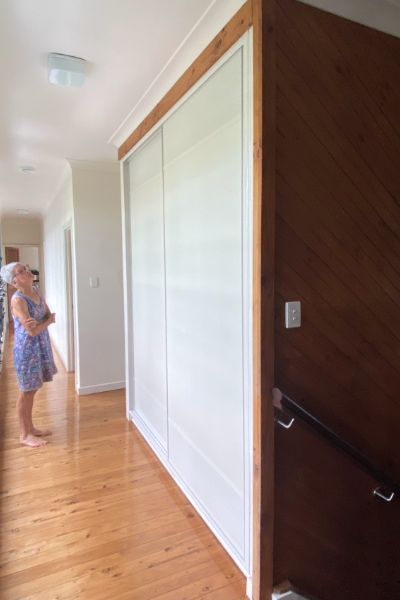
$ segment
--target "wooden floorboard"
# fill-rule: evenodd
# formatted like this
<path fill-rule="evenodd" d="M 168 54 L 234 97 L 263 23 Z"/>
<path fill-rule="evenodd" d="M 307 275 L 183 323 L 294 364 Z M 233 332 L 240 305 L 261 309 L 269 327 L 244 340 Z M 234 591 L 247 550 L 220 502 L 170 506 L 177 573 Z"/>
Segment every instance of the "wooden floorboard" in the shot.
<path fill-rule="evenodd" d="M 52 428 L 53 432 L 46 446 L 36 449 L 20 446 L 15 406 L 18 391 L 12 364 L 12 338 L 10 333 L 6 340 L 0 384 L 0 600 L 245 600 L 245 578 L 134 427 L 125 417 L 125 391 L 121 390 L 78 397 L 74 389 L 74 375 L 66 373 L 58 358 L 59 374 L 37 393 L 34 410 L 35 425 Z"/>

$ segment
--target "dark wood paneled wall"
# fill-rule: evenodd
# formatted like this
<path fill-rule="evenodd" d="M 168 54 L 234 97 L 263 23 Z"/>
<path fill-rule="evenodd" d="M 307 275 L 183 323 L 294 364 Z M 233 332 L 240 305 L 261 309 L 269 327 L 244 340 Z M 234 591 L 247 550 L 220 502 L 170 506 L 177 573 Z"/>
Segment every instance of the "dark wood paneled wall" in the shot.
<path fill-rule="evenodd" d="M 289 431 L 277 426 L 275 435 L 279 458 L 276 470 L 276 497 L 275 514 L 277 526 L 274 547 L 274 572 L 276 583 L 289 580 L 308 598 L 312 597 L 321 600 L 393 600 L 400 597 L 400 550 L 398 546 L 398 533 L 400 526 L 400 499 L 387 503 L 372 493 L 378 484 L 371 477 L 343 454 L 296 420 Z"/>
<path fill-rule="evenodd" d="M 274 331 L 275 216 L 276 124 L 276 79 L 275 0 L 253 0 L 253 39 L 254 87 L 253 94 L 254 116 L 254 154 L 253 191 L 254 195 L 253 214 L 254 258 L 253 275 L 253 382 L 254 389 L 253 416 L 253 445 L 260 458 L 259 462 L 254 460 L 254 480 L 259 479 L 259 513 L 254 511 L 253 548 L 254 573 L 259 574 L 258 588 L 254 584 L 257 579 L 253 573 L 253 599 L 262 600 L 271 598 L 273 577 L 274 480 L 274 418 L 272 402 L 269 401 L 274 383 L 274 359 L 273 355 Z M 259 403 L 256 399 L 257 382 L 259 382 Z M 260 310 L 260 319 L 256 318 L 258 305 Z M 257 508 L 256 498 L 253 502 L 253 509 Z M 258 492 L 255 484 L 253 493 Z"/>
<path fill-rule="evenodd" d="M 291 0 L 277 0 L 276 16 L 277 66 L 276 261 L 275 383 L 286 394 L 299 402 L 400 481 L 400 168 L 400 40 Z M 284 302 L 300 299 L 302 306 L 302 327 L 297 329 L 284 329 Z"/>

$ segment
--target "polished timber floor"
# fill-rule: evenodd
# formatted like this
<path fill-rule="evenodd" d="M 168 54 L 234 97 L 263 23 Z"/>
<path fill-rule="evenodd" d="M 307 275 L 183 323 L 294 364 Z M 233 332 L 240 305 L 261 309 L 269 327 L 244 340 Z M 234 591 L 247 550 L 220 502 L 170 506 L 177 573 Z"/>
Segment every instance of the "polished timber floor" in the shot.
<path fill-rule="evenodd" d="M 59 374 L 37 394 L 34 413 L 36 426 L 50 427 L 54 432 L 46 446 L 36 449 L 20 446 L 15 411 L 17 390 L 11 355 L 11 333 L 6 341 L 2 373 L 0 377 L 0 600 L 245 600 L 245 578 L 209 530 L 131 423 L 125 420 L 125 390 L 78 397 L 74 391 L 74 375 L 66 373 L 58 360 Z"/>

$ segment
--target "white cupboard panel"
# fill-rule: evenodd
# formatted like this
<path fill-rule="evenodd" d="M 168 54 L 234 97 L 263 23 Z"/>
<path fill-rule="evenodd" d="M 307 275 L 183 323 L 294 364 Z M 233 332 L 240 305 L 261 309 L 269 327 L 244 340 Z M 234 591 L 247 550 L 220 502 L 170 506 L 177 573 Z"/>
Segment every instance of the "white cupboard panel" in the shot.
<path fill-rule="evenodd" d="M 218 158 L 220 173 L 207 168 L 216 157 L 238 146 L 234 142 L 240 134 L 240 122 L 185 156 L 182 160 L 165 169 L 166 211 L 166 251 L 169 417 L 199 447 L 205 445 L 204 452 L 239 490 L 243 484 L 243 368 L 242 311 L 241 187 L 241 169 L 240 156 L 226 158 L 225 166 Z M 187 174 L 187 182 L 182 182 L 182 172 Z M 192 180 L 199 182 L 193 188 Z"/>
<path fill-rule="evenodd" d="M 127 325 L 130 333 L 127 341 L 130 416 L 204 518 L 243 570 L 250 574 L 251 448 L 251 201 L 249 194 L 250 102 L 247 67 L 247 45 L 238 42 L 237 47 L 184 99 L 165 118 L 156 132 L 127 159 L 126 200 Z"/>
<path fill-rule="evenodd" d="M 167 443 L 167 409 L 166 364 L 165 309 L 164 234 L 162 158 L 161 133 L 158 133 L 132 156 L 129 163 L 130 216 L 131 270 L 133 341 L 133 378 L 134 409 L 142 418 L 164 448 Z"/>
<path fill-rule="evenodd" d="M 210 135 L 214 135 L 217 131 L 231 121 L 241 116 L 242 108 L 242 49 L 239 50 L 215 72 L 182 104 L 164 124 L 164 133 L 169 137 L 165 139 L 164 150 L 164 160 L 165 164 L 171 163 L 184 152 L 193 147 Z"/>
<path fill-rule="evenodd" d="M 195 92 L 164 124 L 164 173 L 168 382 L 169 458 L 171 463 L 222 532 L 242 563 L 245 555 L 245 483 L 244 460 L 245 453 L 244 404 L 250 400 L 244 395 L 243 304 L 243 237 L 242 226 L 243 184 L 242 91 L 241 51 L 238 51 Z"/>
<path fill-rule="evenodd" d="M 225 476 L 202 452 L 200 447 L 195 445 L 174 423 L 170 423 L 169 444 L 173 467 L 190 491 L 195 503 L 200 506 L 202 514 L 206 513 L 209 523 L 220 538 L 225 541 L 228 548 L 241 565 L 244 561 L 245 528 L 243 516 L 243 507 L 244 501 L 243 494 L 233 488 L 231 483 Z"/>

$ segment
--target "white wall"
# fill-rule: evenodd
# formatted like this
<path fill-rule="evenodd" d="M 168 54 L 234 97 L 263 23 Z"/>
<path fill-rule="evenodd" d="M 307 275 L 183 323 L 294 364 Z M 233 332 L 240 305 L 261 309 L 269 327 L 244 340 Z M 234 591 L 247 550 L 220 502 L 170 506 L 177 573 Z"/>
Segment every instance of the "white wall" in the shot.
<path fill-rule="evenodd" d="M 56 323 L 50 326 L 49 333 L 62 361 L 66 365 L 68 355 L 66 309 L 66 291 L 63 231 L 63 227 L 72 220 L 73 207 L 72 202 L 72 179 L 70 169 L 64 181 L 54 199 L 43 223 L 44 268 L 46 277 L 45 297 L 51 311 L 56 313 Z"/>
<path fill-rule="evenodd" d="M 42 230 L 41 221 L 36 219 L 32 219 L 28 217 L 23 217 L 19 218 L 6 218 L 2 220 L 1 229 L 2 227 L 2 243 L 4 246 L 13 244 L 16 245 L 22 244 L 27 245 L 38 245 L 42 244 Z"/>
<path fill-rule="evenodd" d="M 86 394 L 125 387 L 124 330 L 123 301 L 121 202 L 120 179 L 118 165 L 106 166 L 80 161 L 71 161 L 73 188 L 74 239 L 76 277 L 75 295 L 77 364 L 76 371 L 76 388 L 79 394 Z M 90 278 L 97 278 L 99 287 L 91 287 Z"/>
<path fill-rule="evenodd" d="M 2 245 L 0 246 L 4 265 L 5 261 L 5 246 L 19 247 L 20 251 L 20 261 L 24 264 L 28 264 L 33 268 L 35 268 L 41 272 L 43 271 L 42 246 L 42 222 L 36 218 L 22 216 L 18 218 L 4 218 L 1 223 Z M 34 259 L 32 254 L 34 250 Z"/>
<path fill-rule="evenodd" d="M 34 246 L 19 246 L 19 259 L 22 264 L 28 265 L 32 269 L 40 271 L 39 252 L 39 248 Z"/>

